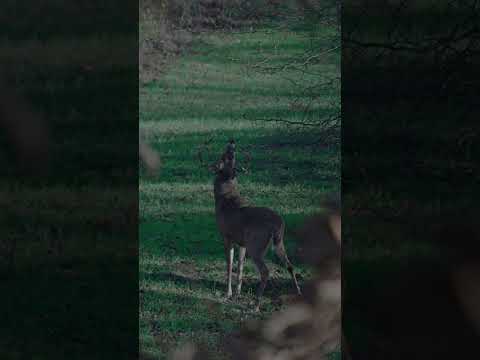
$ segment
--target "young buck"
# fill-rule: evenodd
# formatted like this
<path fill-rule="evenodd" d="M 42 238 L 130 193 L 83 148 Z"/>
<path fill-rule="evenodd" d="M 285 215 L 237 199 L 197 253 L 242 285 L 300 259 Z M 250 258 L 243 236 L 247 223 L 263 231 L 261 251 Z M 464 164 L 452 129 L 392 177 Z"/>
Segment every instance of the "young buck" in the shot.
<path fill-rule="evenodd" d="M 238 246 L 239 251 L 238 258 L 238 280 L 236 290 L 236 295 L 240 295 L 241 289 L 244 263 L 246 252 L 252 259 L 260 274 L 261 280 L 256 293 L 257 300 L 255 310 L 259 311 L 260 301 L 269 277 L 269 271 L 265 262 L 264 257 L 271 242 L 276 254 L 287 268 L 292 278 L 298 294 L 300 294 L 300 289 L 292 265 L 288 259 L 284 245 L 285 224 L 282 218 L 275 212 L 269 208 L 248 206 L 238 192 L 235 162 L 235 143 L 232 139 L 228 145 L 221 159 L 210 168 L 216 175 L 214 182 L 214 189 L 216 220 L 219 231 L 224 241 L 224 247 L 227 265 L 227 298 L 232 297 L 232 269 L 234 253 L 234 245 Z"/>

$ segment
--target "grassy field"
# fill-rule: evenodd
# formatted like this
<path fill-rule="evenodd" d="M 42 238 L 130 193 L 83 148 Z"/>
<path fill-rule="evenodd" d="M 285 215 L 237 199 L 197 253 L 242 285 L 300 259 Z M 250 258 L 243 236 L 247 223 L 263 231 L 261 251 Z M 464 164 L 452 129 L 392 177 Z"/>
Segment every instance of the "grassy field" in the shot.
<path fill-rule="evenodd" d="M 146 178 L 142 168 L 139 189 L 140 193 L 140 350 L 163 359 L 173 347 L 190 340 L 207 345 L 217 358 L 224 358 L 217 345 L 229 331 L 239 327 L 246 319 L 266 316 L 280 308 L 279 295 L 294 292 L 287 271 L 280 266 L 272 254 L 268 256 L 272 277 L 265 294 L 263 310 L 259 315 L 251 312 L 258 276 L 252 263 L 247 259 L 244 292 L 238 301 L 225 301 L 225 264 L 222 242 L 215 225 L 212 175 L 198 161 L 196 151 L 206 140 L 212 140 L 205 154 L 209 161 L 217 160 L 229 139 L 234 137 L 240 149 L 248 150 L 253 155 L 249 164 L 241 153 L 239 161 L 249 167 L 249 173 L 239 175 L 240 192 L 255 205 L 274 207 L 285 219 L 287 224 L 287 249 L 302 278 L 308 277 L 310 271 L 300 264 L 294 253 L 295 241 L 294 231 L 306 216 L 317 211 L 324 196 L 340 191 L 340 149 L 338 141 L 318 142 L 322 135 L 310 129 L 289 128 L 276 123 L 252 121 L 248 118 L 280 117 L 292 120 L 301 118 L 304 114 L 291 108 L 292 102 L 299 97 L 298 88 L 288 79 L 299 74 L 288 70 L 276 75 L 262 75 L 252 70 L 252 65 L 268 56 L 271 62 L 281 65 L 293 56 L 300 55 L 314 42 L 325 41 L 334 33 L 334 29 L 320 27 L 315 31 L 270 26 L 253 31 L 227 33 L 215 32 L 202 35 L 188 53 L 171 66 L 161 80 L 140 86 L 140 126 L 149 141 L 161 154 L 164 165 L 156 178 Z M 321 74 L 323 81 L 338 77 L 340 69 L 339 52 L 331 52 L 301 80 L 308 82 Z M 326 112 L 339 103 L 339 82 L 334 82 L 332 87 L 320 90 L 323 101 L 315 111 Z"/>

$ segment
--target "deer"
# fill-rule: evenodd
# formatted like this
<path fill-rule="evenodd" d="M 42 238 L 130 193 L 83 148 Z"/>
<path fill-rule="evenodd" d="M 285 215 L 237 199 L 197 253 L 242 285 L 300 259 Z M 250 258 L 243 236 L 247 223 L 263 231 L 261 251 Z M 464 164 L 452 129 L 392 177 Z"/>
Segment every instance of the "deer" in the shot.
<path fill-rule="evenodd" d="M 293 281 L 297 294 L 301 296 L 301 291 L 297 281 L 293 266 L 288 258 L 284 244 L 285 228 L 285 223 L 281 216 L 270 208 L 249 206 L 238 190 L 236 160 L 236 143 L 232 139 L 228 144 L 220 160 L 208 167 L 215 174 L 214 185 L 215 213 L 217 227 L 224 243 L 224 249 L 227 266 L 227 284 L 226 299 L 232 298 L 232 270 L 234 255 L 234 246 L 238 246 L 238 274 L 235 297 L 239 296 L 241 292 L 244 265 L 246 254 L 252 259 L 260 275 L 260 282 L 256 291 L 256 298 L 254 311 L 259 312 L 261 299 L 267 284 L 270 274 L 264 258 L 270 245 L 272 245 L 276 255 L 287 269 Z"/>

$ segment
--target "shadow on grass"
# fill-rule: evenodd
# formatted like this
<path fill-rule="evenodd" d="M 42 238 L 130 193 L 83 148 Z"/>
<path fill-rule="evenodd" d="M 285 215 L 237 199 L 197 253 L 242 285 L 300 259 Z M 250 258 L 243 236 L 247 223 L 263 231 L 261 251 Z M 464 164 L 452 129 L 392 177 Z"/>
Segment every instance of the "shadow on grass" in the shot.
<path fill-rule="evenodd" d="M 210 280 L 201 278 L 197 278 L 166 272 L 161 272 L 157 273 L 148 273 L 144 275 L 145 280 L 155 282 L 172 282 L 179 286 L 186 287 L 193 289 L 198 289 L 209 290 L 213 293 L 220 292 L 223 297 L 226 291 L 226 282 L 222 279 L 219 281 Z M 264 292 L 263 296 L 276 301 L 280 296 L 295 293 L 295 289 L 292 281 L 283 279 L 270 279 Z M 242 283 L 242 287 L 241 298 L 247 294 L 255 294 L 260 280 L 244 279 Z M 235 290 L 236 284 L 236 274 L 234 273 L 232 277 L 232 285 Z"/>

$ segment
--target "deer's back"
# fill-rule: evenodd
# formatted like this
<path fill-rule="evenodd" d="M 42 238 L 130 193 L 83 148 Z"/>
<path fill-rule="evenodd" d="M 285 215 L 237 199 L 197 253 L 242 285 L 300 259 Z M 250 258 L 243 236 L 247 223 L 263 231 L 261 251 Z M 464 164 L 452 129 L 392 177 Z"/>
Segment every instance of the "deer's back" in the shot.
<path fill-rule="evenodd" d="M 283 220 L 278 213 L 268 208 L 260 207 L 251 207 L 247 206 L 234 209 L 217 209 L 217 223 L 222 234 L 229 236 L 239 241 L 242 236 L 246 233 L 256 232 L 264 235 L 278 234 L 282 233 L 285 225 Z"/>

